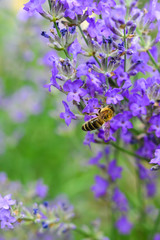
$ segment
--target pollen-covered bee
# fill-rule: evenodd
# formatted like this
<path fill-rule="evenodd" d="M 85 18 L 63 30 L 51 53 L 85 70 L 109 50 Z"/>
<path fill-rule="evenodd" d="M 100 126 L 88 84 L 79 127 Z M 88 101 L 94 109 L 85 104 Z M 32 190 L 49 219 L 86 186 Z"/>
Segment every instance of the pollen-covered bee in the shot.
<path fill-rule="evenodd" d="M 86 131 L 90 131 L 100 128 L 105 123 L 109 124 L 109 121 L 113 118 L 114 114 L 114 108 L 111 106 L 109 105 L 103 108 L 99 109 L 98 113 L 97 114 L 96 113 L 97 117 L 95 117 L 86 122 L 82 125 L 82 130 Z"/>

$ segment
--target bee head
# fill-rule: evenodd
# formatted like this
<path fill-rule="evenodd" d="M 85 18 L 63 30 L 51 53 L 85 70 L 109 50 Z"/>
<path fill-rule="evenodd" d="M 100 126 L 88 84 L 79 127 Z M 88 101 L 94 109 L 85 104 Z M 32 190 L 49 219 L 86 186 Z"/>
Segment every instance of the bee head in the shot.
<path fill-rule="evenodd" d="M 113 112 L 114 114 L 115 110 L 114 107 L 112 105 L 108 105 L 108 109 L 109 107 Z"/>

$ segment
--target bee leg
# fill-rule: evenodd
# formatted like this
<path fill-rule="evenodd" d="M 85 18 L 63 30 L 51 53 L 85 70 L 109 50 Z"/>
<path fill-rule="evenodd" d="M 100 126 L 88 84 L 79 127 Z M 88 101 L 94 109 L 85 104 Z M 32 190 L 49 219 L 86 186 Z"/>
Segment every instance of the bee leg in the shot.
<path fill-rule="evenodd" d="M 101 108 L 99 107 L 93 109 L 98 109 L 98 114 L 101 112 Z"/>
<path fill-rule="evenodd" d="M 91 115 L 89 116 L 94 115 L 98 116 L 100 114 L 94 113 L 84 113 L 87 115 Z"/>

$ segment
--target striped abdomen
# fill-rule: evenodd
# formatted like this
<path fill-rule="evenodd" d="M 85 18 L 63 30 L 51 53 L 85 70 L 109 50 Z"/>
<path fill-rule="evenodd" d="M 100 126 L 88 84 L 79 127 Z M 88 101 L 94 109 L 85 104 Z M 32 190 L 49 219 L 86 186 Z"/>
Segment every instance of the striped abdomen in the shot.
<path fill-rule="evenodd" d="M 83 124 L 82 126 L 82 130 L 87 131 L 91 131 L 99 128 L 103 125 L 104 121 L 99 119 L 100 118 L 96 117 L 92 119 L 91 119 Z"/>

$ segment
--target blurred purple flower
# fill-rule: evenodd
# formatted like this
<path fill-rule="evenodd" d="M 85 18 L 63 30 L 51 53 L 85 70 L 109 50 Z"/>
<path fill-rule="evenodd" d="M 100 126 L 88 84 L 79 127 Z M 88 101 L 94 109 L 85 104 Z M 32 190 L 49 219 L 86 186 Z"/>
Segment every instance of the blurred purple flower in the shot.
<path fill-rule="evenodd" d="M 18 122 L 24 122 L 27 118 L 28 116 L 32 114 L 35 115 L 39 114 L 42 110 L 42 106 L 43 94 L 40 92 L 33 90 L 34 89 L 30 86 L 23 86 L 23 87 L 19 89 L 13 94 L 3 99 L 3 107 L 13 121 Z"/>
<path fill-rule="evenodd" d="M 65 112 L 60 113 L 60 118 L 65 119 L 65 123 L 67 124 L 68 127 L 70 124 L 72 119 L 76 119 L 76 117 L 70 110 L 68 104 L 64 101 L 62 101 L 63 104 L 65 108 Z"/>
<path fill-rule="evenodd" d="M 139 173 L 139 175 L 140 179 L 144 180 L 145 179 L 149 179 L 149 172 L 142 164 L 138 163 Z"/>
<path fill-rule="evenodd" d="M 148 130 L 148 132 L 156 131 L 155 132 L 156 135 L 159 139 L 160 135 L 160 114 L 157 115 L 152 117 L 151 117 L 150 121 L 148 122 L 150 122 L 150 126 Z"/>
<path fill-rule="evenodd" d="M 155 158 L 151 159 L 150 163 L 152 164 L 156 164 L 160 165 L 160 149 L 156 149 L 155 154 Z"/>
<path fill-rule="evenodd" d="M 147 195 L 147 197 L 154 197 L 156 193 L 157 189 L 156 188 L 156 183 L 152 181 L 150 183 L 149 181 L 146 185 Z"/>
<path fill-rule="evenodd" d="M 155 150 L 156 146 L 154 142 L 153 143 L 153 139 L 151 139 L 150 141 L 149 136 L 145 136 L 143 140 L 143 144 L 138 150 L 136 153 L 141 155 L 142 156 L 147 157 L 145 158 L 151 159 L 153 156 L 153 154 Z"/>
<path fill-rule="evenodd" d="M 45 198 L 48 192 L 48 186 L 44 184 L 42 180 L 41 179 L 37 181 L 36 187 L 35 191 L 37 196 L 39 196 L 41 198 Z"/>
<path fill-rule="evenodd" d="M 113 160 L 109 162 L 108 169 L 108 173 L 112 180 L 113 181 L 114 181 L 119 178 L 121 178 L 122 167 L 117 166 L 117 161 L 115 160 Z"/>
<path fill-rule="evenodd" d="M 99 162 L 103 156 L 103 153 L 102 152 L 98 152 L 98 154 L 94 157 L 90 159 L 88 163 L 91 165 L 96 165 L 99 167 L 105 166 L 99 163 Z"/>
<path fill-rule="evenodd" d="M 45 3 L 46 0 L 30 0 L 28 3 L 24 4 L 24 8 L 22 8 L 32 14 L 36 11 L 36 12 L 43 13 L 43 10 L 41 5 Z"/>
<path fill-rule="evenodd" d="M 0 217 L 1 225 L 1 229 L 4 229 L 6 227 L 10 229 L 13 229 L 13 225 L 12 224 L 17 221 L 16 220 L 12 215 L 11 217 L 10 210 L 4 209 L 0 209 Z"/>
<path fill-rule="evenodd" d="M 116 223 L 116 226 L 118 230 L 121 234 L 128 235 L 130 232 L 133 226 L 133 224 L 131 224 L 128 220 L 126 216 L 121 216 L 123 217 L 120 217 Z"/>
<path fill-rule="evenodd" d="M 126 211 L 124 212 L 128 211 L 128 202 L 124 194 L 116 187 L 114 190 L 112 199 L 115 203 L 117 208 L 121 211 Z"/>
<path fill-rule="evenodd" d="M 88 145 L 91 149 L 91 147 L 90 143 L 93 142 L 95 142 L 94 138 L 94 134 L 89 132 L 88 131 L 85 137 L 85 140 L 83 142 L 84 145 Z"/>
<path fill-rule="evenodd" d="M 11 194 L 7 195 L 3 198 L 0 194 L 0 210 L 2 208 L 7 210 L 8 209 L 9 209 L 11 205 L 14 205 L 16 201 L 11 199 Z"/>
<path fill-rule="evenodd" d="M 96 198 L 98 198 L 104 196 L 106 194 L 107 188 L 109 184 L 108 184 L 107 180 L 106 180 L 100 176 L 95 176 L 95 185 L 92 186 L 91 189 L 94 193 Z"/>
<path fill-rule="evenodd" d="M 0 172 L 0 184 L 4 184 L 6 182 L 7 178 L 7 176 L 5 172 Z"/>
<path fill-rule="evenodd" d="M 154 236 L 153 240 L 160 240 L 160 233 L 156 233 Z"/>

